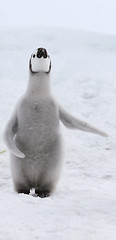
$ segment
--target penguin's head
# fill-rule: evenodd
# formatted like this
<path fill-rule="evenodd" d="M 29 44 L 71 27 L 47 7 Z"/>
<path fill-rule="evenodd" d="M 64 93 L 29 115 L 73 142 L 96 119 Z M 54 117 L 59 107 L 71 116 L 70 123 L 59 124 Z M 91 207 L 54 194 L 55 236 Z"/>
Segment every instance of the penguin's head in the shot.
<path fill-rule="evenodd" d="M 51 69 L 51 62 L 50 57 L 47 52 L 45 48 L 38 48 L 31 56 L 29 63 L 29 67 L 32 73 L 37 73 L 41 72 L 45 73 L 49 73 Z"/>

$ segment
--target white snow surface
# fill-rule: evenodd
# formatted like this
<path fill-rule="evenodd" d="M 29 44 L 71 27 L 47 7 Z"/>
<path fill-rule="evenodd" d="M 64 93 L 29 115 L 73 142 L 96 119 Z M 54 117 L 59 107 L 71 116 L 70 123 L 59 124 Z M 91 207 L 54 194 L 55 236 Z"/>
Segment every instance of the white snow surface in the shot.
<path fill-rule="evenodd" d="M 105 131 L 109 134 L 109 138 L 103 138 L 99 136 L 79 131 L 68 130 L 61 124 L 66 144 L 66 152 L 64 168 L 61 178 L 54 193 L 51 197 L 43 199 L 30 195 L 18 194 L 14 192 L 10 170 L 9 157 L 9 153 L 1 137 L 0 138 L 0 151 L 6 149 L 5 153 L 0 154 L 0 240 L 63 240 L 116 240 L 116 37 L 77 30 L 54 28 L 1 28 L 0 33 L 0 106 L 1 112 L 0 119 L 0 137 L 12 112 L 17 101 L 25 90 L 28 80 L 28 63 L 32 52 L 39 47 L 45 47 L 50 54 L 52 62 L 52 77 L 51 81 L 53 93 L 62 106 L 74 115 L 84 120 Z"/>

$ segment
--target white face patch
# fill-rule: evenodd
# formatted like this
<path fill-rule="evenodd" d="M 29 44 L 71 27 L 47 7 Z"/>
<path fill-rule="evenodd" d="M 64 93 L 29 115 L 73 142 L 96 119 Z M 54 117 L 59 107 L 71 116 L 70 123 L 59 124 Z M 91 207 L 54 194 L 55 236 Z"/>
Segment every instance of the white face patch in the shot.
<path fill-rule="evenodd" d="M 31 68 L 32 72 L 37 72 L 35 73 L 40 72 L 49 72 L 50 66 L 50 61 L 51 63 L 50 58 L 48 55 L 47 58 L 45 58 L 42 56 L 41 58 L 37 57 L 37 51 L 33 53 L 31 57 Z"/>

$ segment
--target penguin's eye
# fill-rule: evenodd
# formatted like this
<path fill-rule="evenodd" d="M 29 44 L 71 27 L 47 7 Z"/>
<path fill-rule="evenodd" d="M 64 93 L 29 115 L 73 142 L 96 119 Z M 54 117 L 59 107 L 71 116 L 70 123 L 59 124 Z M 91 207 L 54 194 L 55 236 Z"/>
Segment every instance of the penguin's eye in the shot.
<path fill-rule="evenodd" d="M 33 58 L 35 58 L 35 54 L 34 53 Z"/>

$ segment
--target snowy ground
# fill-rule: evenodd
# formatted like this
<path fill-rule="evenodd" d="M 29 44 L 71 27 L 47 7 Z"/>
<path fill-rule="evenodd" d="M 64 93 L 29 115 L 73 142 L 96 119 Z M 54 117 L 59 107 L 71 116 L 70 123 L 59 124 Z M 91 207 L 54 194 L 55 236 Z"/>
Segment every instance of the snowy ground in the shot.
<path fill-rule="evenodd" d="M 77 240 L 116 240 L 116 110 L 116 37 L 112 36 L 97 34 L 81 31 L 76 31 L 68 29 L 35 29 L 17 29 L 1 29 L 0 34 L 0 54 L 1 58 L 0 65 L 0 99 L 1 97 L 0 106 L 1 111 L 0 126 L 0 136 L 8 119 L 11 114 L 17 100 L 25 90 L 28 79 L 28 60 L 32 52 L 38 47 L 46 47 L 51 55 L 52 61 L 52 86 L 54 94 L 58 100 L 64 107 L 75 115 L 104 130 L 109 134 L 109 138 L 104 138 L 94 135 L 77 131 L 70 131 L 62 127 L 67 148 L 64 170 L 62 176 L 55 192 L 50 198 L 42 199 L 22 194 L 16 194 L 13 189 L 9 165 L 9 155 L 8 151 L 4 153 L 0 154 L 0 240 L 60 240 Z M 0 151 L 6 149 L 1 137 Z"/>

